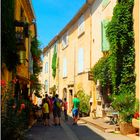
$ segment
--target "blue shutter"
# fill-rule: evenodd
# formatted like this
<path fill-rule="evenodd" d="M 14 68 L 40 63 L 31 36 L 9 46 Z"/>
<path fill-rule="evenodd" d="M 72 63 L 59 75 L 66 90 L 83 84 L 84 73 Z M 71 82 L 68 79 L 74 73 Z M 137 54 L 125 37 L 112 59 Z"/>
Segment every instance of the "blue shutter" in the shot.
<path fill-rule="evenodd" d="M 63 60 L 63 77 L 66 77 L 67 75 L 67 62 L 65 57 Z"/>
<path fill-rule="evenodd" d="M 48 82 L 49 81 L 45 80 L 45 92 L 48 91 Z"/>
<path fill-rule="evenodd" d="M 83 48 L 80 48 L 78 54 L 78 73 L 84 72 L 83 71 L 84 67 L 84 53 Z"/>

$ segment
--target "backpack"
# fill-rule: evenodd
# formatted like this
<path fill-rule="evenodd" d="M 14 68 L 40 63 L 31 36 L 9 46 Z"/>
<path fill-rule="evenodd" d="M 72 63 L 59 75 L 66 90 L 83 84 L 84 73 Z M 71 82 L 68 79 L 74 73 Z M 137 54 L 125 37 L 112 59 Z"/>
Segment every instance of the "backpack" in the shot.
<path fill-rule="evenodd" d="M 60 108 L 61 106 L 60 100 L 58 99 L 57 98 L 55 102 L 56 106 L 56 107 Z"/>

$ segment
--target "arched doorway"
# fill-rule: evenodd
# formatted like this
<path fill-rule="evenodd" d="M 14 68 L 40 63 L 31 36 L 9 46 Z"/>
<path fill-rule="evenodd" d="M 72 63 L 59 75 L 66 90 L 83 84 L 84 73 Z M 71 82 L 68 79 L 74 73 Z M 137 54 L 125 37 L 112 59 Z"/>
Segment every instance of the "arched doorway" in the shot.
<path fill-rule="evenodd" d="M 63 88 L 63 99 L 66 98 L 67 98 L 67 89 L 65 88 Z"/>

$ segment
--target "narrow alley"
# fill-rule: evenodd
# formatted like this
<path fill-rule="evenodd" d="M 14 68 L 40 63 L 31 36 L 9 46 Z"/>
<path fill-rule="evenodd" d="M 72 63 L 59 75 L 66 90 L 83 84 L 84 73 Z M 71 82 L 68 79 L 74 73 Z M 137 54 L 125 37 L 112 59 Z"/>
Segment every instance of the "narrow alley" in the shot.
<path fill-rule="evenodd" d="M 125 136 L 119 134 L 107 133 L 106 133 L 98 129 L 93 126 L 86 123 L 80 120 L 78 121 L 78 125 L 72 125 L 72 119 L 70 116 L 68 121 L 64 121 L 64 119 L 61 119 L 61 126 L 53 126 L 53 122 L 50 127 L 46 126 L 43 125 L 42 122 L 38 122 L 28 131 L 26 136 L 26 140 L 119 140 L 117 139 L 124 140 L 133 140 Z"/>

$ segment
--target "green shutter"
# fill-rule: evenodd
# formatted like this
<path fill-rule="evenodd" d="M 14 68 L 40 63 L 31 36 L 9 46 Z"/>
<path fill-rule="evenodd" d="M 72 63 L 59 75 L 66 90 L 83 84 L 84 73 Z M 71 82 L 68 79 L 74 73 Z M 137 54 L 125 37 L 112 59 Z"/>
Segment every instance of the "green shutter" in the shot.
<path fill-rule="evenodd" d="M 108 4 L 109 4 L 110 0 L 103 0 L 102 5 L 103 10 Z"/>
<path fill-rule="evenodd" d="M 106 25 L 108 24 L 109 20 L 103 20 L 101 24 L 102 34 L 102 51 L 109 51 L 109 43 L 106 36 Z"/>

